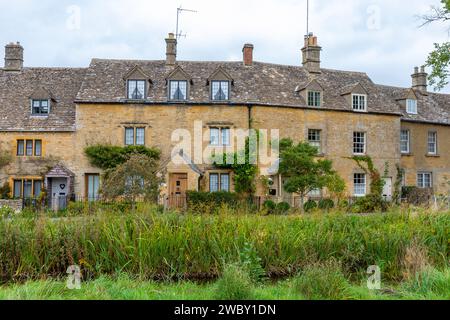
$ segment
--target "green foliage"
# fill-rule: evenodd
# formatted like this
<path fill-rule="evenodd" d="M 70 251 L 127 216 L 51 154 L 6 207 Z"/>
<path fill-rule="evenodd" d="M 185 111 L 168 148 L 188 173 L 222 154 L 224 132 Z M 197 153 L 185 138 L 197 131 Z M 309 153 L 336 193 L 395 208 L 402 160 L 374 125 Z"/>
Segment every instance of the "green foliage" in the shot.
<path fill-rule="evenodd" d="M 271 214 L 275 212 L 276 206 L 277 206 L 275 202 L 271 200 L 266 200 L 263 204 L 263 208 L 267 210 L 269 214 Z"/>
<path fill-rule="evenodd" d="M 287 214 L 291 208 L 290 204 L 286 202 L 281 202 L 276 205 L 276 212 L 279 214 Z"/>
<path fill-rule="evenodd" d="M 12 158 L 11 154 L 6 151 L 4 151 L 0 150 L 0 169 L 1 169 L 6 166 L 10 164 L 12 160 Z"/>
<path fill-rule="evenodd" d="M 367 195 L 367 196 L 359 198 L 352 204 L 351 208 L 351 212 L 354 213 L 370 213 L 375 212 L 386 211 L 388 207 L 388 204 L 381 198 L 375 195 L 371 194 Z"/>
<path fill-rule="evenodd" d="M 404 173 L 399 164 L 396 165 L 397 174 L 396 179 L 394 185 L 393 202 L 397 204 L 400 203 L 401 199 L 402 185 L 404 174 Z"/>
<path fill-rule="evenodd" d="M 315 209 L 317 209 L 318 205 L 316 201 L 310 200 L 308 200 L 304 205 L 304 209 L 306 212 L 310 212 L 314 210 Z"/>
<path fill-rule="evenodd" d="M 328 160 L 316 160 L 318 153 L 317 148 L 303 142 L 296 145 L 290 139 L 285 139 L 280 143 L 281 147 L 281 159 L 279 173 L 284 177 L 286 177 L 286 181 L 283 188 L 290 193 L 296 193 L 300 195 L 301 201 L 301 206 L 303 209 L 303 199 L 310 191 L 317 189 L 323 189 L 330 180 L 331 175 L 335 177 L 336 173 L 332 168 L 332 161 Z"/>
<path fill-rule="evenodd" d="M 429 76 L 430 84 L 433 85 L 436 90 L 442 90 L 449 83 L 448 79 L 450 75 L 450 41 L 442 44 L 434 43 L 435 48 L 428 57 L 427 64 L 428 66 L 432 67 L 432 71 Z"/>
<path fill-rule="evenodd" d="M 144 155 L 150 158 L 155 160 L 159 160 L 160 156 L 160 151 L 156 149 L 144 147 L 145 146 L 128 146 L 124 147 L 107 145 L 95 145 L 84 148 L 85 153 L 89 160 L 92 165 L 99 168 L 104 170 L 113 169 L 120 165 L 124 163 L 129 159 L 131 155 L 135 154 L 139 154 Z"/>
<path fill-rule="evenodd" d="M 328 176 L 326 184 L 328 191 L 332 197 L 339 200 L 343 198 L 346 188 L 346 184 L 344 179 L 337 174 L 332 174 Z"/>
<path fill-rule="evenodd" d="M 215 300 L 252 300 L 254 295 L 253 290 L 252 282 L 250 277 L 248 273 L 243 268 L 236 264 L 231 264 L 226 266 L 223 273 L 221 277 L 216 283 L 216 287 Z"/>
<path fill-rule="evenodd" d="M 0 219 L 8 218 L 12 217 L 15 213 L 14 210 L 9 207 L 3 206 L 5 207 L 0 207 Z"/>
<path fill-rule="evenodd" d="M 1 187 L 0 188 L 0 199 L 9 199 L 11 194 L 11 190 L 10 186 L 8 182 L 5 182 L 3 186 Z"/>
<path fill-rule="evenodd" d="M 222 205 L 226 205 L 232 208 L 237 206 L 239 202 L 238 196 L 236 193 L 224 192 L 212 192 L 214 193 L 207 192 L 187 191 L 187 200 L 189 208 L 197 208 L 203 205 L 210 205 L 215 207 L 219 207 Z"/>
<path fill-rule="evenodd" d="M 244 247 L 240 253 L 240 263 L 244 271 L 246 271 L 254 283 L 258 283 L 266 280 L 266 272 L 262 265 L 262 259 L 258 255 L 256 250 L 252 244 L 247 242 Z"/>
<path fill-rule="evenodd" d="M 159 195 L 159 188 L 161 180 L 158 176 L 159 163 L 155 159 L 142 154 L 132 154 L 125 163 L 119 165 L 115 168 L 107 171 L 104 177 L 100 192 L 103 197 L 108 200 L 124 200 L 134 203 L 140 198 L 152 203 L 156 202 Z"/>
<path fill-rule="evenodd" d="M 406 291 L 414 292 L 415 294 L 425 296 L 432 294 L 438 296 L 447 296 L 447 298 L 450 298 L 450 270 L 447 269 L 444 273 L 434 268 L 429 267 L 417 274 L 411 279 L 407 282 L 402 285 L 403 289 Z"/>
<path fill-rule="evenodd" d="M 296 290 L 307 299 L 312 300 L 344 300 L 350 287 L 348 280 L 345 277 L 340 267 L 337 263 L 330 262 L 320 265 L 312 265 L 307 267 L 295 278 L 294 283 Z"/>
<path fill-rule="evenodd" d="M 319 209 L 324 210 L 328 210 L 333 209 L 335 205 L 333 200 L 329 199 L 324 199 L 320 200 L 318 205 Z"/>

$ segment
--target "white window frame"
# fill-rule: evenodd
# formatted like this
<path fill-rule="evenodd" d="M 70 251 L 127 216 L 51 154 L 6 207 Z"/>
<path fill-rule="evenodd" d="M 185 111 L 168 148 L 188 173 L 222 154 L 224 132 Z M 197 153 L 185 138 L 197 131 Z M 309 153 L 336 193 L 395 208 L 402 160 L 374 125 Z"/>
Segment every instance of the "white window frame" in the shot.
<path fill-rule="evenodd" d="M 418 188 L 426 189 L 427 188 L 432 188 L 433 186 L 433 173 L 431 172 L 418 172 L 417 177 L 417 184 Z M 427 175 L 429 179 L 429 184 L 425 183 L 427 182 L 426 179 Z"/>
<path fill-rule="evenodd" d="M 50 113 L 51 109 L 51 103 L 49 99 L 32 99 L 31 102 L 31 115 L 34 117 L 48 117 Z M 43 102 L 47 102 L 47 113 L 34 113 L 34 103 L 37 102 L 39 103 L 39 107 L 40 109 L 42 108 L 42 104 Z"/>
<path fill-rule="evenodd" d="M 188 100 L 189 88 L 189 84 L 187 80 L 170 80 L 169 83 L 168 93 L 169 97 L 169 101 L 176 101 L 174 102 L 186 101 Z M 184 82 L 185 86 L 184 99 L 182 99 L 172 98 L 172 92 L 173 94 L 172 86 L 176 84 L 177 88 L 176 86 L 177 89 L 180 88 L 180 84 Z"/>
<path fill-rule="evenodd" d="M 321 154 L 322 152 L 322 130 L 318 129 L 308 129 L 308 142 L 310 145 L 315 147 L 318 148 L 318 153 Z M 311 137 L 313 136 L 317 137 L 318 135 L 319 140 L 311 140 Z"/>
<path fill-rule="evenodd" d="M 354 191 L 353 192 L 355 197 L 363 197 L 367 195 L 367 175 L 363 173 L 355 173 L 353 176 Z M 357 179 L 359 181 L 363 180 L 360 178 L 363 178 L 364 183 L 358 182 L 357 183 Z M 365 190 L 362 192 L 360 191 Z"/>
<path fill-rule="evenodd" d="M 356 155 L 365 155 L 367 152 L 367 133 L 365 132 L 353 132 L 353 154 Z M 361 142 L 360 141 L 356 141 L 357 137 L 356 136 L 354 136 L 358 134 L 362 134 L 363 140 L 363 152 L 357 152 L 356 150 L 357 144 L 361 144 Z"/>
<path fill-rule="evenodd" d="M 400 149 L 402 154 L 410 154 L 410 130 L 404 129 L 402 129 L 400 135 Z M 406 150 L 403 149 L 403 143 L 406 143 Z M 405 132 L 406 134 L 406 140 L 402 139 L 405 137 L 404 134 Z"/>
<path fill-rule="evenodd" d="M 353 111 L 358 112 L 367 112 L 367 95 L 365 94 L 352 94 L 352 107 Z M 361 105 L 362 99 L 363 101 L 363 105 Z M 358 100 L 356 101 L 355 101 L 355 97 Z"/>
<path fill-rule="evenodd" d="M 210 83 L 211 89 L 211 100 L 214 101 L 229 101 L 230 99 L 230 81 L 226 80 L 211 80 L 211 85 Z M 225 99 L 215 99 L 214 92 L 213 93 L 214 85 L 217 85 L 217 83 L 219 87 L 219 91 L 221 88 L 226 96 Z M 227 86 L 227 90 L 225 92 L 222 87 L 225 82 Z"/>
<path fill-rule="evenodd" d="M 147 81 L 142 79 L 128 79 L 127 82 L 127 99 L 132 100 L 145 100 L 147 95 Z M 130 91 L 130 83 L 132 83 L 132 82 L 136 83 L 136 88 L 138 88 L 138 84 L 139 82 L 143 82 L 144 83 L 144 87 L 143 90 L 144 90 L 142 98 L 134 98 L 133 96 L 133 92 Z"/>
<path fill-rule="evenodd" d="M 231 146 L 231 129 L 228 127 L 211 127 L 209 128 L 210 132 L 210 146 L 218 147 L 222 147 Z M 213 132 L 217 133 L 217 135 L 213 135 Z M 214 138 L 212 137 L 216 138 L 218 139 L 212 139 Z M 218 141 L 213 141 L 213 140 L 217 140 Z"/>
<path fill-rule="evenodd" d="M 418 110 L 417 101 L 416 99 L 406 99 L 406 112 L 409 114 L 417 115 L 418 114 Z"/>
<path fill-rule="evenodd" d="M 430 155 L 437 155 L 438 153 L 438 139 L 437 132 L 435 131 L 429 131 L 427 137 L 427 153 Z M 431 146 L 434 149 L 432 150 L 431 151 Z"/>

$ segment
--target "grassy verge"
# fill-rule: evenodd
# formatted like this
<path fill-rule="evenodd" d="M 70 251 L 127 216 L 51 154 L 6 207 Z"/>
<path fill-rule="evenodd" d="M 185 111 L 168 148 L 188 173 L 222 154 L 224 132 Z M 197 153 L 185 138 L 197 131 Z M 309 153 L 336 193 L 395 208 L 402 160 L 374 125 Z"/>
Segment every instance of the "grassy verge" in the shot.
<path fill-rule="evenodd" d="M 352 216 L 339 214 L 304 216 L 275 216 L 237 215 L 232 211 L 224 208 L 219 216 L 162 214 L 153 209 L 147 209 L 131 214 L 115 214 L 100 212 L 94 215 L 51 220 L 47 217 L 0 219 L 0 279 L 3 283 L 52 277 L 64 277 L 69 265 L 80 265 L 86 280 L 91 280 L 103 275 L 126 274 L 149 280 L 183 280 L 214 279 L 222 275 L 224 265 L 238 263 L 247 267 L 252 278 L 268 277 L 273 278 L 292 276 L 309 266 L 333 260 L 338 262 L 344 274 L 353 280 L 365 275 L 368 266 L 379 265 L 384 278 L 390 281 L 398 281 L 427 265 L 443 270 L 449 266 L 450 215 L 446 213 L 426 213 L 396 212 L 366 216 Z"/>

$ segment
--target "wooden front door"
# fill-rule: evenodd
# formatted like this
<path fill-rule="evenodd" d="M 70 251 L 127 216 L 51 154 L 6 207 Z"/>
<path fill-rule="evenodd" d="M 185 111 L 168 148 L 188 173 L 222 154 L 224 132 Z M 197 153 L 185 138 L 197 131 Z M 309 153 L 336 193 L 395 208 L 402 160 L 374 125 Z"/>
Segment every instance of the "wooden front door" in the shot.
<path fill-rule="evenodd" d="M 170 177 L 169 203 L 170 207 L 179 208 L 184 208 L 186 205 L 186 195 L 188 184 L 188 176 L 185 172 L 184 174 L 171 174 Z"/>

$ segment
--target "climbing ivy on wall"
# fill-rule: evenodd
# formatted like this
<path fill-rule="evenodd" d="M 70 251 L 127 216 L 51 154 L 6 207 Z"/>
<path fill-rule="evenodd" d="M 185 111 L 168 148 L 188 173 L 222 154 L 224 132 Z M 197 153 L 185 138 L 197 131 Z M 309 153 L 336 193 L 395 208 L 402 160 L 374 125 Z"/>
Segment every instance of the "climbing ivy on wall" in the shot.
<path fill-rule="evenodd" d="M 369 156 L 355 156 L 350 159 L 353 159 L 357 164 L 364 172 L 370 176 L 370 194 L 374 196 L 382 198 L 383 190 L 385 182 L 382 178 L 380 173 L 375 167 L 372 158 Z"/>
<path fill-rule="evenodd" d="M 101 169 L 106 170 L 113 169 L 120 165 L 125 163 L 129 159 L 131 155 L 136 154 L 145 155 L 152 159 L 159 160 L 160 156 L 160 150 L 153 148 L 149 148 L 142 146 L 129 146 L 125 147 L 106 145 L 95 145 L 86 147 L 84 151 L 89 160 L 92 165 Z"/>

